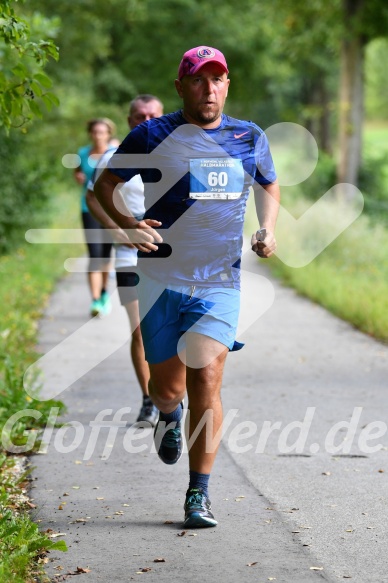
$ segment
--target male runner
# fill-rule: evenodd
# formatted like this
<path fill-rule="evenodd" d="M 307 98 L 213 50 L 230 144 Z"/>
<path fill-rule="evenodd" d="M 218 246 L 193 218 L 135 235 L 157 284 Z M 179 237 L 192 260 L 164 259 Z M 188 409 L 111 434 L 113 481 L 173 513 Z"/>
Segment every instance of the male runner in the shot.
<path fill-rule="evenodd" d="M 115 265 L 117 284 L 121 304 L 125 306 L 128 315 L 132 337 L 130 347 L 131 358 L 143 396 L 143 402 L 137 419 L 137 423 L 148 423 L 154 426 L 158 418 L 159 412 L 152 402 L 148 390 L 148 385 L 150 376 L 149 367 L 145 359 L 142 337 L 140 327 L 137 288 L 138 275 L 136 271 L 137 259 L 137 249 L 129 242 L 127 237 L 104 211 L 94 194 L 94 183 L 117 148 L 111 148 L 104 154 L 100 160 L 97 171 L 88 185 L 86 200 L 90 211 L 100 224 L 107 229 L 111 229 L 115 240 Z M 163 103 L 156 97 L 149 94 L 141 94 L 134 98 L 130 104 L 128 123 L 131 130 L 140 124 L 163 114 Z M 144 204 L 144 187 L 140 175 L 136 175 L 122 187 L 121 192 L 126 207 L 134 217 L 142 217 L 145 211 Z"/>
<path fill-rule="evenodd" d="M 223 53 L 211 47 L 200 46 L 187 51 L 181 61 L 175 86 L 183 104 L 182 110 L 142 124 L 127 136 L 96 183 L 95 193 L 105 210 L 126 233 L 139 250 L 140 280 L 139 284 L 141 325 L 146 355 L 151 372 L 150 394 L 160 413 L 154 436 L 159 457 L 166 463 L 174 464 L 182 453 L 182 400 L 187 387 L 189 403 L 189 437 L 197 435 L 189 450 L 190 481 L 185 503 L 185 527 L 216 526 L 208 494 L 208 482 L 220 439 L 207 444 L 207 430 L 210 425 L 214 439 L 222 425 L 221 384 L 224 365 L 228 351 L 240 348 L 235 340 L 239 306 L 240 263 L 244 212 L 250 185 L 254 188 L 260 227 L 267 229 L 264 242 L 252 237 L 252 249 L 261 257 L 270 257 L 276 249 L 274 233 L 279 204 L 280 194 L 266 136 L 254 123 L 234 119 L 222 113 L 229 85 L 227 64 Z M 113 202 L 115 186 L 141 173 L 145 188 L 145 215 L 142 221 L 122 215 Z M 204 415 L 208 423 L 201 426 Z"/>

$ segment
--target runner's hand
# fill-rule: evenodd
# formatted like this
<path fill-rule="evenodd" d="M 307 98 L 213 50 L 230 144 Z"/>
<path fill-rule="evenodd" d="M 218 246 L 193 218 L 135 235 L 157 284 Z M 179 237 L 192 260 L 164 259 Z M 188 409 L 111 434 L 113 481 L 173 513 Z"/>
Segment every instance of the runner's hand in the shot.
<path fill-rule="evenodd" d="M 251 245 L 252 251 L 254 251 L 259 257 L 263 258 L 267 258 L 274 254 L 277 248 L 276 241 L 274 235 L 271 231 L 267 230 L 265 238 L 263 241 L 258 241 L 255 234 L 252 235 L 251 241 Z"/>
<path fill-rule="evenodd" d="M 151 219 L 147 219 L 140 221 L 131 229 L 125 230 L 130 240 L 138 250 L 145 252 L 157 251 L 158 249 L 157 243 L 162 243 L 163 239 L 153 227 L 160 227 L 162 223 L 159 221 Z"/>
<path fill-rule="evenodd" d="M 111 228 L 110 233 L 114 242 L 114 243 L 122 245 L 124 245 L 129 248 L 135 248 L 135 246 L 130 240 L 127 234 L 123 229 L 119 228 L 117 229 L 112 229 Z"/>

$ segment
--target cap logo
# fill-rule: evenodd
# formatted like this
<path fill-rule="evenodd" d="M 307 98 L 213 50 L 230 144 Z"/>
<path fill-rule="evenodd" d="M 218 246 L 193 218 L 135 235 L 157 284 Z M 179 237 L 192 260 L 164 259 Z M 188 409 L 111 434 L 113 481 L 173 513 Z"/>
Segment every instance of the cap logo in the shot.
<path fill-rule="evenodd" d="M 202 48 L 198 50 L 197 55 L 198 57 L 203 58 L 211 58 L 215 56 L 215 52 L 209 48 Z"/>

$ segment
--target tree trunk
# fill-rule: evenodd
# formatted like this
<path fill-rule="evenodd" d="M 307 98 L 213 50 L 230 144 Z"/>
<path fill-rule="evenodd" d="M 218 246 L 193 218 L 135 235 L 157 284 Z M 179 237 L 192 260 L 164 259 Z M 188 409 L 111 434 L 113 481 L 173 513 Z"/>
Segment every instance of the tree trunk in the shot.
<path fill-rule="evenodd" d="M 337 170 L 338 181 L 357 185 L 362 151 L 362 130 L 364 115 L 364 87 L 363 74 L 365 41 L 357 30 L 355 22 L 359 17 L 364 5 L 364 0 L 343 0 L 345 22 L 347 26 L 347 33 L 342 42 L 341 61 L 340 102 L 339 137 L 339 158 Z"/>
<path fill-rule="evenodd" d="M 305 111 L 309 113 L 305 118 L 304 126 L 314 137 L 317 142 L 320 151 L 331 154 L 330 112 L 329 95 L 326 86 L 326 78 L 322 71 L 315 71 L 313 75 L 308 75 L 305 77 L 301 93 L 301 102 Z"/>
<path fill-rule="evenodd" d="M 330 155 L 331 153 L 331 142 L 330 119 L 329 95 L 326 86 L 326 81 L 323 76 L 319 89 L 318 98 L 318 102 L 320 107 L 319 130 L 319 145 L 320 149 Z"/>

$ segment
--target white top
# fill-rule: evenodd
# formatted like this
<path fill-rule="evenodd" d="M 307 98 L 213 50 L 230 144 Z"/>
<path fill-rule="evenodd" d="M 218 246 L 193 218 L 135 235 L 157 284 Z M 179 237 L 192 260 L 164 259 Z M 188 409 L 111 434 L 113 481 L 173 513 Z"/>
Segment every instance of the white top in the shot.
<path fill-rule="evenodd" d="M 136 217 L 141 217 L 145 214 L 144 197 L 144 185 L 140 175 L 135 175 L 130 181 L 123 184 L 120 188 L 120 193 L 124 203 L 130 214 Z M 121 244 L 115 244 L 115 267 L 118 268 L 137 265 L 137 249 L 128 247 Z M 88 189 L 94 192 L 94 184 L 104 169 L 107 165 L 108 161 L 116 150 L 116 148 L 111 148 L 105 152 L 100 159 L 97 167 L 92 179 L 88 182 Z"/>

